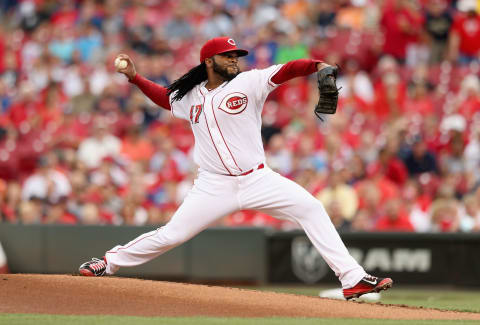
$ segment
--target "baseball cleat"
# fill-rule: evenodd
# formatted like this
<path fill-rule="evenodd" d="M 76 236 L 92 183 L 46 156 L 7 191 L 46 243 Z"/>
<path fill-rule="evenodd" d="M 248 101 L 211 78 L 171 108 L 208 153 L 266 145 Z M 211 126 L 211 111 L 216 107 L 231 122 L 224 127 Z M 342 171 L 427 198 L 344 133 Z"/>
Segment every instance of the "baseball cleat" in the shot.
<path fill-rule="evenodd" d="M 375 277 L 370 275 L 366 275 L 362 280 L 353 287 L 348 289 L 343 289 L 343 294 L 346 300 L 351 300 L 349 299 L 357 298 L 365 294 L 375 292 L 377 293 L 383 290 L 387 290 L 387 289 L 392 287 L 394 281 L 390 278 L 383 278 Z"/>
<path fill-rule="evenodd" d="M 86 276 L 102 276 L 106 275 L 106 269 L 107 263 L 105 259 L 105 258 L 100 259 L 96 258 L 92 258 L 92 260 L 84 263 L 79 267 L 79 271 L 81 275 Z"/>

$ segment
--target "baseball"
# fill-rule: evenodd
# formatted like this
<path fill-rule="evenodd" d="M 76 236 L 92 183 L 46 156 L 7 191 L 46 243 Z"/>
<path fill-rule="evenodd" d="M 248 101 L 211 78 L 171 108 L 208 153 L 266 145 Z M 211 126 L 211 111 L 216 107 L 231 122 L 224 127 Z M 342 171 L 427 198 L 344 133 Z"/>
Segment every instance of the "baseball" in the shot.
<path fill-rule="evenodd" d="M 117 58 L 116 58 L 114 62 L 116 68 L 119 69 L 125 69 L 127 67 L 128 63 L 125 59 Z"/>

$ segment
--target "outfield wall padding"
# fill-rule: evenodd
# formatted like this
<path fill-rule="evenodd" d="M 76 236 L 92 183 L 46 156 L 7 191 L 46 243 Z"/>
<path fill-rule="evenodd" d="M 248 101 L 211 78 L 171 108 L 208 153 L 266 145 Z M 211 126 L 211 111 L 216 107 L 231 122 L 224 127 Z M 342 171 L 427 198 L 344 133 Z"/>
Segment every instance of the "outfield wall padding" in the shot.
<path fill-rule="evenodd" d="M 206 230 L 182 245 L 143 265 L 131 268 L 122 268 L 118 275 L 143 278 L 200 282 L 215 282 L 220 281 L 266 283 L 338 283 L 335 276 L 302 231 L 280 232 L 262 228 L 212 228 Z M 378 276 L 391 276 L 398 284 L 441 284 L 480 287 L 480 234 L 446 233 L 442 234 L 394 233 L 345 233 L 340 235 L 352 255 L 368 272 Z M 6 254 L 11 272 L 18 273 L 59 273 L 76 274 L 80 264 L 92 257 L 100 257 L 109 249 L 119 244 L 125 244 L 142 234 L 156 229 L 152 227 L 114 226 L 19 225 L 0 223 L 0 239 Z"/>
<path fill-rule="evenodd" d="M 365 269 L 369 273 L 383 277 L 392 277 L 397 284 L 422 284 L 470 286 L 480 286 L 480 233 L 475 233 L 345 233 L 340 235 L 352 255 Z M 272 233 L 269 237 L 268 246 L 269 266 L 268 281 L 272 283 L 326 283 L 337 282 L 336 277 L 301 230 L 288 233 L 282 232 Z"/>
<path fill-rule="evenodd" d="M 240 281 L 251 281 L 261 283 L 266 281 L 266 239 L 263 228 L 233 228 L 231 229 L 208 229 L 182 245 L 143 265 L 132 268 L 122 268 L 117 275 L 124 276 L 135 276 L 156 279 L 203 281 L 233 280 Z M 119 244 L 125 244 L 143 233 L 154 230 L 154 227 L 105 226 L 19 225 L 0 223 L 0 240 L 7 255 L 10 269 L 14 273 L 78 273 L 78 265 L 92 257 L 102 257 L 106 251 Z"/>

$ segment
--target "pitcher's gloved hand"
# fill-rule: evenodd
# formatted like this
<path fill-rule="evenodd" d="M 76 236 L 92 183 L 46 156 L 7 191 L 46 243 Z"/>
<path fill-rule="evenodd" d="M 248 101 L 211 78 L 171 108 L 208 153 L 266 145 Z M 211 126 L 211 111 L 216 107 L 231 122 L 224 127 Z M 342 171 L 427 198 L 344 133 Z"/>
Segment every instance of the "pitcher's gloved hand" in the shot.
<path fill-rule="evenodd" d="M 338 96 L 340 88 L 337 88 L 336 84 L 336 80 L 338 71 L 337 67 L 329 66 L 322 69 L 317 72 L 319 95 L 319 99 L 317 104 L 314 110 L 314 112 L 319 119 L 323 121 L 321 114 L 334 114 L 336 111 L 338 100 Z"/>

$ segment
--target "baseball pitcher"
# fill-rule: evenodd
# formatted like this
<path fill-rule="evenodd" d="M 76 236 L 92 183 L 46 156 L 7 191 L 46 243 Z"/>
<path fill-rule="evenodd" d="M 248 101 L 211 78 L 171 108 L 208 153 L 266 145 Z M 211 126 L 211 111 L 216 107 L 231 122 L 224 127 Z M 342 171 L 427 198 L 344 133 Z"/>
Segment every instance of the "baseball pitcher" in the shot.
<path fill-rule="evenodd" d="M 82 275 L 89 276 L 113 275 L 120 267 L 130 267 L 145 263 L 188 240 L 224 216 L 243 209 L 258 210 L 276 217 L 292 220 L 300 225 L 326 262 L 340 279 L 346 300 L 371 292 L 376 292 L 392 287 L 393 281 L 389 278 L 380 278 L 369 275 L 350 255 L 321 203 L 302 187 L 270 169 L 266 164 L 261 135 L 261 113 L 268 94 L 281 84 L 295 77 L 305 76 L 317 72 L 321 100 L 315 109 L 315 113 L 335 113 L 338 91 L 335 86 L 336 69 L 320 61 L 306 59 L 296 60 L 261 70 L 239 71 L 238 58 L 249 54 L 246 50 L 238 48 L 234 40 L 228 37 L 220 37 L 206 41 L 200 52 L 200 64 L 175 81 L 167 88 L 158 85 L 137 74 L 132 60 L 126 54 L 120 54 L 117 58 L 127 62 L 117 66 L 117 71 L 126 75 L 131 83 L 135 85 L 156 104 L 170 111 L 172 116 L 189 121 L 195 138 L 194 161 L 199 166 L 198 175 L 184 201 L 166 225 L 138 237 L 125 245 L 119 245 L 106 252 L 102 259 L 95 258 L 81 265 L 79 270 Z"/>

